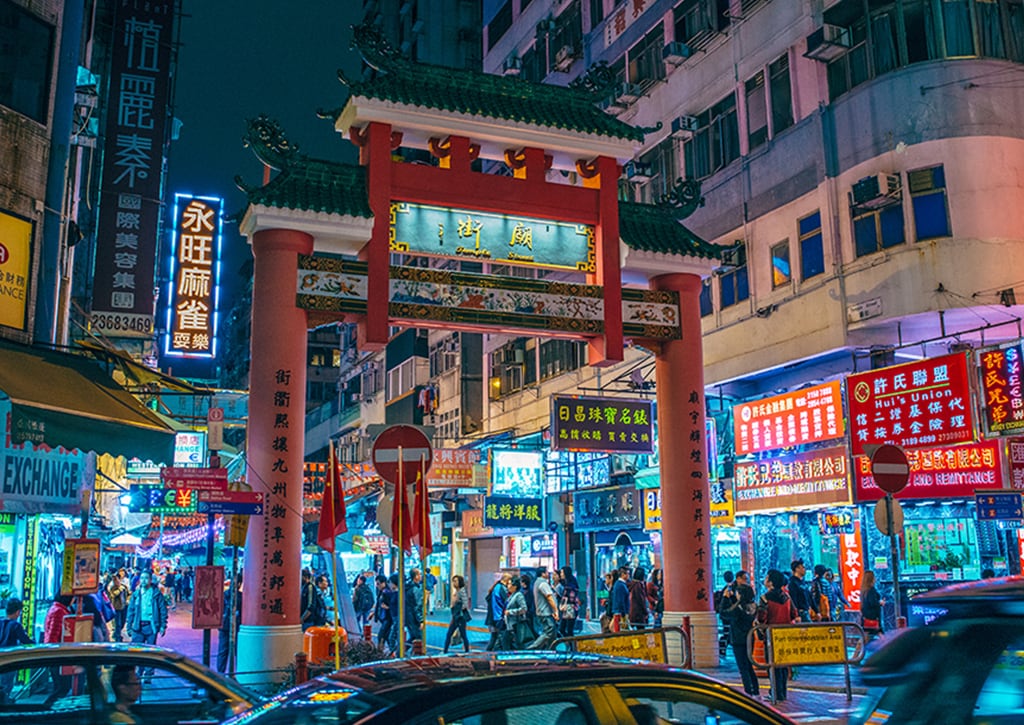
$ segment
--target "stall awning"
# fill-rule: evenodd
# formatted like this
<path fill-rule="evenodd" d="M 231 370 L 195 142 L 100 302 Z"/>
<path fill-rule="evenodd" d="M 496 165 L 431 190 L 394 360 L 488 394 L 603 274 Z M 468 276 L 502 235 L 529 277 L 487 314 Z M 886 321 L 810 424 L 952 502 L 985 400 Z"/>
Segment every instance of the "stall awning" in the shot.
<path fill-rule="evenodd" d="M 105 374 L 98 362 L 71 354 L 18 345 L 0 340 L 0 390 L 8 396 L 12 407 L 11 442 L 42 444 L 168 463 L 173 461 L 174 433 L 161 419 Z"/>

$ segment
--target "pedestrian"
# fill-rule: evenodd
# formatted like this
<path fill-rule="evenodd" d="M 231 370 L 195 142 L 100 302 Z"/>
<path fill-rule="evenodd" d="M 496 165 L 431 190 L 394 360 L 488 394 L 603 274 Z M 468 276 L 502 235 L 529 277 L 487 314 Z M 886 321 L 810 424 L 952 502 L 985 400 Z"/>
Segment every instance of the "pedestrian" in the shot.
<path fill-rule="evenodd" d="M 410 577 L 406 584 L 405 597 L 405 624 L 410 643 L 422 639 L 424 594 L 422 573 L 419 569 L 415 568 L 410 571 Z"/>
<path fill-rule="evenodd" d="M 217 671 L 221 673 L 228 673 L 231 663 L 231 653 L 234 649 L 241 620 L 242 586 L 242 572 L 238 572 L 234 588 L 232 588 L 230 580 L 226 581 L 221 624 L 218 631 Z M 232 608 L 235 613 L 232 628 Z"/>
<path fill-rule="evenodd" d="M 324 624 L 334 624 L 334 604 L 333 591 L 331 587 L 329 578 L 325 574 L 321 574 L 316 577 L 315 582 L 317 593 L 321 600 L 323 605 L 323 610 Z"/>
<path fill-rule="evenodd" d="M 718 645 L 720 658 L 726 655 L 728 644 L 730 641 L 730 621 L 726 618 L 722 616 L 722 607 L 725 600 L 725 594 L 733 589 L 734 583 L 734 573 L 730 570 L 726 570 L 722 575 L 722 579 L 724 583 L 723 587 L 715 591 L 713 595 L 713 605 L 721 626 L 721 630 L 718 637 Z"/>
<path fill-rule="evenodd" d="M 129 664 L 117 664 L 112 668 L 110 680 L 111 689 L 115 697 L 115 701 L 107 721 L 116 725 L 140 725 L 143 721 L 131 711 L 131 707 L 137 702 L 141 695 L 141 681 L 133 665 Z"/>
<path fill-rule="evenodd" d="M 560 624 L 559 633 L 561 637 L 566 638 L 574 636 L 577 621 L 582 605 L 579 595 L 579 583 L 570 566 L 564 566 L 561 570 L 561 590 L 559 600 L 559 606 Z"/>
<path fill-rule="evenodd" d="M 882 606 L 886 603 L 881 597 L 876 587 L 876 578 L 872 569 L 864 572 L 862 579 L 860 596 L 861 602 L 862 626 L 866 634 L 872 637 L 877 636 L 884 632 L 882 624 Z"/>
<path fill-rule="evenodd" d="M 124 580 L 124 569 L 113 573 L 106 588 L 107 594 L 114 612 L 113 629 L 113 641 L 121 643 L 124 635 L 123 631 L 127 615 L 127 609 L 130 591 Z"/>
<path fill-rule="evenodd" d="M 664 609 L 664 595 L 663 572 L 661 568 L 656 568 L 652 570 L 647 586 L 647 592 L 650 611 L 652 611 L 654 627 L 659 628 L 662 626 L 662 622 Z"/>
<path fill-rule="evenodd" d="M 458 574 L 451 576 L 450 610 L 450 620 L 444 643 L 443 652 L 447 653 L 452 642 L 453 635 L 458 631 L 464 645 L 465 653 L 470 651 L 466 626 L 470 616 L 470 604 L 464 578 Z"/>
<path fill-rule="evenodd" d="M 600 618 L 600 625 L 602 633 L 607 633 L 612 631 L 613 614 L 612 609 L 612 595 L 615 584 L 617 580 L 617 572 L 613 573 L 604 573 L 603 577 L 606 595 L 602 601 L 601 599 L 602 611 Z"/>
<path fill-rule="evenodd" d="M 430 615 L 434 615 L 434 591 L 437 584 L 437 577 L 431 570 L 427 569 L 424 578 L 424 588 L 427 605 Z"/>
<path fill-rule="evenodd" d="M 398 649 L 398 613 L 399 604 L 398 591 L 399 577 L 397 573 L 393 573 L 387 581 L 387 585 L 380 596 L 381 604 L 379 618 L 381 622 L 378 638 L 378 644 L 382 649 L 386 649 L 390 654 L 395 654 Z"/>
<path fill-rule="evenodd" d="M 359 574 L 356 578 L 353 590 L 352 597 L 353 607 L 355 612 L 357 624 L 360 628 L 368 624 L 373 614 L 375 602 L 375 597 L 366 578 L 366 574 Z"/>
<path fill-rule="evenodd" d="M 485 597 L 487 605 L 487 615 L 485 621 L 491 633 L 489 641 L 485 649 L 490 652 L 501 647 L 504 637 L 505 628 L 504 613 L 508 598 L 507 585 L 511 578 L 510 574 L 502 573 L 492 586 Z"/>
<path fill-rule="evenodd" d="M 43 643 L 56 644 L 62 642 L 63 619 L 71 613 L 70 609 L 73 598 L 69 595 L 59 595 L 52 603 L 46 614 L 44 622 Z M 72 676 L 61 674 L 61 666 L 49 668 L 52 684 L 52 691 L 43 704 L 44 708 L 48 708 L 71 690 Z"/>
<path fill-rule="evenodd" d="M 130 600 L 126 622 L 127 629 L 133 643 L 156 644 L 158 636 L 166 635 L 168 614 L 166 602 L 157 585 L 148 571 L 144 571 L 140 577 L 139 588 Z M 142 670 L 144 675 L 152 676 L 152 668 Z"/>
<path fill-rule="evenodd" d="M 824 577 L 827 584 L 826 593 L 828 597 L 830 610 L 832 614 L 832 620 L 838 622 L 845 621 L 845 613 L 849 603 L 844 593 L 841 582 L 835 581 L 835 575 L 833 570 L 829 568 L 826 571 Z"/>
<path fill-rule="evenodd" d="M 815 620 L 812 609 L 812 620 L 825 622 L 832 621 L 832 615 L 831 604 L 828 595 L 828 591 L 831 587 L 824 577 L 828 568 L 821 564 L 816 564 L 813 570 L 814 572 L 810 587 L 810 601 L 816 605 L 817 617 Z"/>
<path fill-rule="evenodd" d="M 23 606 L 21 601 L 16 598 L 12 598 L 7 601 L 6 608 L 6 618 L 0 621 L 0 648 L 11 647 L 33 644 L 33 640 L 26 632 L 20 621 Z M 11 703 L 13 699 L 13 688 L 18 672 L 13 670 L 0 674 L 0 704 Z"/>
<path fill-rule="evenodd" d="M 816 617 L 818 612 L 817 604 L 813 602 L 809 592 L 804 582 L 804 577 L 806 573 L 806 569 L 802 559 L 797 559 L 791 562 L 791 575 L 788 582 L 788 593 L 797 611 L 802 622 L 812 622 L 812 612 Z"/>
<path fill-rule="evenodd" d="M 187 602 L 192 602 L 193 598 L 194 582 L 194 570 L 190 565 L 185 571 L 183 579 L 183 594 Z"/>
<path fill-rule="evenodd" d="M 614 583 L 611 593 L 611 632 L 618 632 L 628 628 L 630 599 L 628 583 L 629 579 L 629 567 L 621 567 L 618 571 L 618 578 Z"/>
<path fill-rule="evenodd" d="M 509 580 L 508 589 L 510 595 L 505 610 L 505 638 L 504 649 L 511 650 L 522 650 L 530 640 L 529 631 L 526 626 L 526 620 L 528 616 L 528 610 L 525 596 L 522 589 L 520 576 L 513 575 Z"/>
<path fill-rule="evenodd" d="M 103 599 L 104 592 L 97 590 L 81 597 L 81 611 L 75 613 L 86 615 L 91 615 L 93 619 L 92 636 L 92 642 L 105 642 L 109 640 L 109 631 L 106 624 L 114 618 L 114 610 L 107 601 Z"/>
<path fill-rule="evenodd" d="M 756 698 L 760 694 L 758 680 L 748 653 L 748 636 L 754 624 L 757 610 L 755 594 L 746 571 L 741 570 L 736 573 L 731 587 L 723 590 L 723 601 L 720 611 L 722 618 L 729 622 L 730 641 L 745 693 Z"/>
<path fill-rule="evenodd" d="M 764 583 L 765 591 L 760 600 L 757 610 L 757 623 L 768 626 L 779 624 L 789 624 L 800 621 L 801 617 L 792 600 L 785 590 L 786 584 L 786 577 L 780 570 L 770 569 L 767 573 Z M 781 702 L 786 700 L 789 674 L 788 668 L 774 668 L 773 699 Z"/>
<path fill-rule="evenodd" d="M 631 580 L 626 583 L 629 589 L 629 617 L 631 629 L 645 629 L 648 624 L 649 614 L 646 581 L 646 572 L 644 568 L 638 566 L 633 572 Z"/>
<path fill-rule="evenodd" d="M 557 637 L 559 614 L 554 592 L 550 584 L 550 574 L 546 568 L 539 568 L 538 577 L 533 588 L 535 608 L 535 629 L 540 631 L 536 638 L 526 649 L 548 649 Z"/>
<path fill-rule="evenodd" d="M 382 614 L 382 606 L 384 602 L 384 594 L 388 586 L 388 578 L 382 574 L 376 574 L 375 578 L 376 598 L 373 610 L 370 617 L 378 623 L 378 643 L 380 643 L 379 635 L 383 623 Z"/>
<path fill-rule="evenodd" d="M 176 601 L 175 597 L 177 577 L 174 568 L 168 568 L 163 580 L 164 593 L 167 598 L 167 603 L 171 611 L 176 610 Z"/>
<path fill-rule="evenodd" d="M 178 570 L 175 575 L 174 584 L 174 599 L 175 605 L 183 601 L 184 599 L 184 583 L 185 579 L 184 570 Z"/>
<path fill-rule="evenodd" d="M 323 626 L 326 621 L 326 613 L 323 602 L 313 581 L 313 574 L 308 568 L 304 568 L 301 573 L 300 603 L 300 619 L 303 631 L 313 626 Z"/>
<path fill-rule="evenodd" d="M 536 619 L 536 609 L 533 585 L 533 578 L 528 572 L 520 573 L 520 578 L 521 588 L 527 603 L 528 615 L 526 621 L 526 627 L 530 634 L 529 640 L 534 640 L 538 634 L 535 623 Z"/>

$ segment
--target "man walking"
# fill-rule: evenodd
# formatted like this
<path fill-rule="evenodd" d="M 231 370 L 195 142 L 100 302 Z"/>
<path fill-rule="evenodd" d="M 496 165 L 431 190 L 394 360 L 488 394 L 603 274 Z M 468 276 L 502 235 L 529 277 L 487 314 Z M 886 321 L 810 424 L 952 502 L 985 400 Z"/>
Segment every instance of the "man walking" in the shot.
<path fill-rule="evenodd" d="M 629 578 L 629 567 L 620 567 L 619 576 L 612 587 L 611 598 L 611 611 L 612 617 L 611 632 L 619 632 L 624 628 L 628 629 L 629 604 L 630 600 L 628 584 Z"/>
<path fill-rule="evenodd" d="M 421 639 L 422 635 L 423 613 L 424 595 L 422 574 L 419 569 L 412 569 L 410 578 L 406 585 L 405 598 L 406 609 L 405 616 L 405 623 L 410 642 Z"/>
<path fill-rule="evenodd" d="M 559 616 L 555 595 L 550 583 L 550 572 L 543 568 L 538 570 L 538 577 L 534 585 L 535 619 L 538 636 L 526 649 L 548 649 L 557 636 L 557 623 Z"/>
<path fill-rule="evenodd" d="M 127 629 L 133 643 L 156 644 L 158 635 L 165 636 L 168 618 L 167 604 L 158 586 L 153 580 L 151 572 L 142 571 L 138 589 L 129 601 L 126 623 Z M 143 669 L 142 675 L 152 676 L 152 668 Z"/>
<path fill-rule="evenodd" d="M 818 609 L 817 604 L 813 602 L 809 592 L 805 586 L 803 580 L 807 570 L 802 559 L 796 559 L 791 564 L 792 574 L 788 582 L 788 593 L 795 607 L 802 622 L 811 622 L 811 611 L 817 616 Z"/>
<path fill-rule="evenodd" d="M 754 624 L 756 613 L 755 593 L 749 582 L 747 572 L 741 570 L 735 574 L 734 579 L 730 586 L 722 590 L 722 603 L 719 611 L 723 620 L 729 623 L 729 635 L 740 676 L 746 693 L 755 698 L 759 696 L 759 683 L 747 650 L 748 635 Z"/>
<path fill-rule="evenodd" d="M 115 642 L 121 642 L 123 638 L 123 632 L 126 620 L 129 595 L 129 589 L 124 580 L 125 573 L 123 569 L 113 574 L 107 586 L 107 593 L 114 612 L 114 630 L 113 637 Z"/>

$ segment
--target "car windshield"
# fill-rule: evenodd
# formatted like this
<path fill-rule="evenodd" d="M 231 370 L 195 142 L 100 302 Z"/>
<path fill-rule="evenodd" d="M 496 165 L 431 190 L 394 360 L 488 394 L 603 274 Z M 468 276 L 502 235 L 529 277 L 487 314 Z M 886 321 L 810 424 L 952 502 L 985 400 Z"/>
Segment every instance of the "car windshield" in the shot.
<path fill-rule="evenodd" d="M 251 711 L 236 719 L 238 723 L 266 725 L 288 724 L 303 725 L 345 725 L 356 722 L 367 715 L 382 709 L 388 705 L 387 701 L 341 683 L 318 679 L 260 704 Z"/>
<path fill-rule="evenodd" d="M 981 723 L 1020 723 L 1024 717 L 1024 623 L 1006 618 L 943 619 L 928 627 L 912 631 L 864 663 L 864 681 L 872 687 L 862 709 L 850 721 L 857 724 L 878 721 L 871 718 L 891 713 L 885 720 L 892 723 L 918 723 L 931 725 Z"/>

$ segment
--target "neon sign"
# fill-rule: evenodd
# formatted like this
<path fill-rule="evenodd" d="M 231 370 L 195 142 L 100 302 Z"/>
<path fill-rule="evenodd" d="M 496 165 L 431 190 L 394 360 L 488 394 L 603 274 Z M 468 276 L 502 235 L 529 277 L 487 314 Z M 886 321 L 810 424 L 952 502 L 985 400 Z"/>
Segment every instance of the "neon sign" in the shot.
<path fill-rule="evenodd" d="M 218 316 L 220 263 L 222 242 L 222 219 L 223 199 L 176 194 L 173 214 L 174 226 L 168 297 L 165 356 L 211 358 L 216 356 L 216 339 Z"/>

